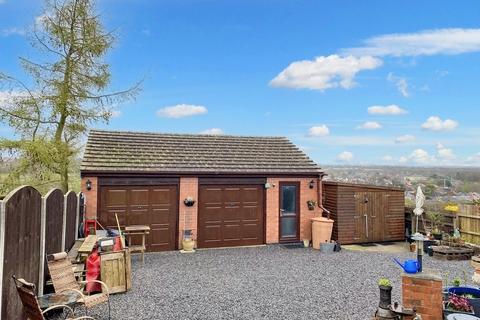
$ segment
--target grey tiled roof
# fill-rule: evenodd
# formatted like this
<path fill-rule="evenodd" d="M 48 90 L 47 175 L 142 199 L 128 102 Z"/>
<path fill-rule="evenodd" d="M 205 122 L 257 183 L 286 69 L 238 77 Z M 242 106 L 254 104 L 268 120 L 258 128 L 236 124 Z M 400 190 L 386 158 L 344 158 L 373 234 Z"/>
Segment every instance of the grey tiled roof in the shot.
<path fill-rule="evenodd" d="M 134 172 L 157 173 L 230 173 L 234 174 L 251 173 L 276 174 L 307 173 L 317 174 L 321 173 L 320 167 L 285 137 L 261 137 L 214 135 L 173 134 L 91 130 L 87 142 L 81 167 L 82 172 Z"/>

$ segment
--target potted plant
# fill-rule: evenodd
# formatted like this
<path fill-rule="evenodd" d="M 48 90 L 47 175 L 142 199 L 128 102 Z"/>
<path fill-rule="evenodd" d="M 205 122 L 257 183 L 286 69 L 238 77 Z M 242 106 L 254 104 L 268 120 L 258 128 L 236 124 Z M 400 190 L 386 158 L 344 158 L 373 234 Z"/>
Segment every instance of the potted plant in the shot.
<path fill-rule="evenodd" d="M 380 300 L 379 307 L 383 309 L 389 309 L 391 304 L 391 295 L 392 287 L 391 282 L 389 279 L 383 278 L 378 281 L 378 284 L 380 292 Z"/>
<path fill-rule="evenodd" d="M 435 240 L 442 240 L 443 235 L 439 227 L 442 222 L 443 218 L 443 216 L 441 212 L 437 212 L 433 211 L 427 213 L 427 217 L 428 217 L 431 223 L 432 227 L 432 236 L 433 236 Z"/>
<path fill-rule="evenodd" d="M 308 209 L 311 210 L 315 210 L 315 208 L 317 204 L 318 203 L 314 200 L 308 200 L 307 203 Z"/>
<path fill-rule="evenodd" d="M 183 231 L 183 233 L 182 248 L 184 252 L 194 252 L 194 245 L 195 243 L 193 239 L 193 235 L 192 230 L 188 229 L 187 229 Z"/>
<path fill-rule="evenodd" d="M 453 280 L 453 286 L 448 289 L 449 296 L 453 295 L 467 300 L 468 304 L 471 306 L 474 313 L 477 318 L 480 314 L 480 289 L 473 287 L 465 286 L 461 286 L 462 282 L 458 277 Z M 458 299 L 454 299 L 455 301 Z"/>
<path fill-rule="evenodd" d="M 472 315 L 474 314 L 472 305 L 470 303 L 467 298 L 454 294 L 450 294 L 447 299 L 444 303 L 444 311 L 443 309 L 444 316 L 451 314 L 457 313 L 462 314 L 467 314 Z"/>
<path fill-rule="evenodd" d="M 305 248 L 308 248 L 310 245 L 310 239 L 303 239 L 303 243 Z"/>
<path fill-rule="evenodd" d="M 188 198 L 184 199 L 184 202 L 185 206 L 190 207 L 194 205 L 195 204 L 195 200 L 191 197 L 186 197 Z"/>

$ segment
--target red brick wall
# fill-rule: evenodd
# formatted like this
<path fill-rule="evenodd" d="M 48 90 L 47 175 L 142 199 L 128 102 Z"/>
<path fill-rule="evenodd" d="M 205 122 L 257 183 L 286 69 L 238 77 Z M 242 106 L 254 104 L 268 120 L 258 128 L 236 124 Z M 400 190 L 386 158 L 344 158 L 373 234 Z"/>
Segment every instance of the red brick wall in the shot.
<path fill-rule="evenodd" d="M 83 177 L 81 181 L 81 190 L 86 196 L 86 219 L 96 219 L 97 215 L 97 201 L 98 201 L 97 197 L 99 193 L 98 184 L 98 178 L 96 177 Z M 86 187 L 86 181 L 89 180 L 92 182 L 92 186 L 91 190 L 87 190 Z"/>
<path fill-rule="evenodd" d="M 194 177 L 180 177 L 179 200 L 179 240 L 179 248 L 181 248 L 181 244 L 183 235 L 183 230 L 188 229 L 193 230 L 194 239 L 198 238 L 197 237 L 198 205 L 198 178 Z M 185 206 L 183 200 L 188 197 L 192 197 L 195 201 L 194 206 L 190 207 Z"/>
<path fill-rule="evenodd" d="M 307 200 L 315 200 L 321 203 L 321 199 L 317 199 L 317 189 L 318 177 L 312 177 L 310 178 L 268 178 L 267 181 L 272 187 L 266 191 L 266 244 L 278 243 L 279 239 L 279 182 L 300 182 L 300 240 L 307 239 L 311 239 L 311 223 L 310 219 L 316 215 L 320 215 L 322 211 L 317 205 L 314 211 L 309 210 L 307 204 Z M 309 185 L 311 180 L 314 180 L 315 184 L 314 188 L 310 190 Z"/>
<path fill-rule="evenodd" d="M 440 275 L 432 273 L 428 271 L 424 271 L 423 273 L 415 274 L 402 274 L 402 293 L 403 305 L 408 308 L 416 307 L 417 313 L 421 315 L 423 320 L 436 320 L 443 319 L 442 300 L 442 279 Z"/>
<path fill-rule="evenodd" d="M 317 196 L 317 189 L 318 177 L 312 177 L 310 178 L 268 178 L 267 182 L 273 186 L 266 191 L 266 244 L 278 243 L 279 237 L 279 182 L 288 181 L 300 182 L 300 240 L 307 239 L 311 239 L 311 224 L 310 220 L 313 216 L 322 214 L 322 210 L 317 206 L 314 211 L 309 211 L 306 201 L 312 199 L 318 201 Z M 184 229 L 189 229 L 193 230 L 195 240 L 197 236 L 198 210 L 198 178 L 194 177 L 181 177 L 179 191 L 179 225 L 178 240 L 180 249 Z M 98 181 L 97 177 L 83 177 L 81 184 L 82 191 L 86 196 L 86 208 L 87 218 L 96 218 L 97 212 Z M 194 206 L 190 207 L 186 207 L 183 202 L 186 197 L 191 197 L 196 201 Z M 86 191 L 86 181 L 89 179 L 92 183 L 92 190 Z M 310 190 L 309 185 L 311 180 L 314 180 L 315 184 L 314 188 Z"/>

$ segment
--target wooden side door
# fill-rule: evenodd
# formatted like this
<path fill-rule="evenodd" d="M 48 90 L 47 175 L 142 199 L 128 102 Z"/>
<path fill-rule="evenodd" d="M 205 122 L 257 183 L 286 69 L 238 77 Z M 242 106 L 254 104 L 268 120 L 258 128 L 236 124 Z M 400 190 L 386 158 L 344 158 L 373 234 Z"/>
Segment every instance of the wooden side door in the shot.
<path fill-rule="evenodd" d="M 366 203 L 368 203 L 368 199 L 366 193 L 367 192 L 355 192 L 355 197 L 354 195 L 355 201 L 354 226 L 354 242 L 367 242 L 367 208 Z"/>

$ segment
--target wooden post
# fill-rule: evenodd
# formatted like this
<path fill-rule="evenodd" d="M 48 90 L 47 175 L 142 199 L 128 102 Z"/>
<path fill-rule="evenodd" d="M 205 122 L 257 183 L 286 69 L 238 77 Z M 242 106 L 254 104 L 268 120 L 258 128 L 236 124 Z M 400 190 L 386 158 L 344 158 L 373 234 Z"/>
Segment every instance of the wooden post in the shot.
<path fill-rule="evenodd" d="M 45 278 L 44 280 L 45 264 L 45 250 L 46 228 L 46 197 L 43 195 L 41 205 L 41 211 L 40 242 L 39 277 L 38 294 L 39 296 L 43 295 Z"/>
<path fill-rule="evenodd" d="M 77 197 L 77 203 L 76 214 L 75 231 L 75 240 L 79 239 L 78 238 L 79 221 L 80 215 L 80 202 L 82 193 L 80 192 L 76 195 Z"/>
<path fill-rule="evenodd" d="M 66 223 L 67 209 L 68 201 L 67 203 L 68 196 L 67 198 L 68 193 L 64 195 L 63 221 L 62 236 L 62 251 L 65 251 L 66 235 Z"/>
<path fill-rule="evenodd" d="M 3 271 L 4 257 L 5 235 L 5 203 L 4 201 L 0 201 L 0 265 L 0 316 L 0 320 L 2 317 L 2 309 L 3 311 L 2 302 L 3 280 Z"/>

